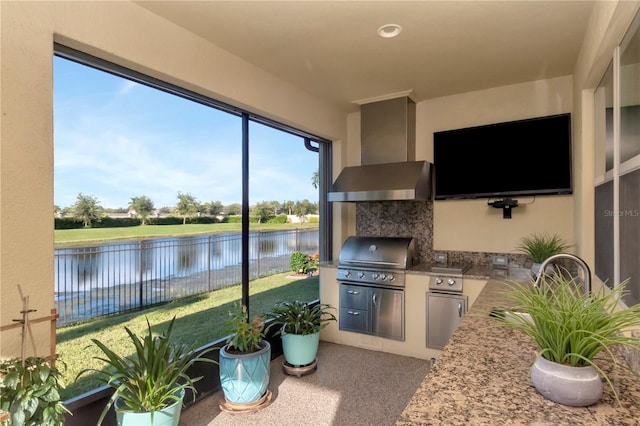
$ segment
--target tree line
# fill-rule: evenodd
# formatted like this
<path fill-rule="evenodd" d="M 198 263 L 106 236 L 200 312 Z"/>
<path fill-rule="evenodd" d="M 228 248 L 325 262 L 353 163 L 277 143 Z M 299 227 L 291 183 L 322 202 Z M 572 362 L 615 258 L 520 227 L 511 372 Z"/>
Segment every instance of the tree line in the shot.
<path fill-rule="evenodd" d="M 184 225 L 189 218 L 204 216 L 219 218 L 241 215 L 242 205 L 237 203 L 224 206 L 221 201 L 199 202 L 194 196 L 189 193 L 178 192 L 176 205 L 171 207 L 164 207 L 156 209 L 153 201 L 147 196 L 132 197 L 127 207 L 114 209 L 104 208 L 97 197 L 81 193 L 77 195 L 76 202 L 71 206 L 63 208 L 54 205 L 54 217 L 62 218 L 69 217 L 82 222 L 84 227 L 90 227 L 102 218 L 113 213 L 125 213 L 140 220 L 141 225 L 146 225 L 151 217 L 170 216 L 177 216 L 182 218 Z M 296 215 L 303 223 L 307 214 L 318 214 L 318 203 L 306 199 L 301 201 L 263 201 L 250 207 L 250 215 L 256 218 L 258 223 L 265 223 L 279 215 Z"/>

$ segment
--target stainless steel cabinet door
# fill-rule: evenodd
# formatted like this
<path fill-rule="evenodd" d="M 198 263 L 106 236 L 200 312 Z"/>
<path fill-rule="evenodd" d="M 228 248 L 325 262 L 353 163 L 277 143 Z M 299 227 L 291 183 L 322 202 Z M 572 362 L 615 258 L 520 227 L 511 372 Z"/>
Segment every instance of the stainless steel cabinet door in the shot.
<path fill-rule="evenodd" d="M 466 295 L 446 294 L 431 292 L 427 292 L 426 295 L 426 346 L 430 348 L 442 350 L 453 334 L 462 320 L 467 310 L 467 301 L 468 297 Z"/>
<path fill-rule="evenodd" d="M 404 341 L 404 291 L 376 288 L 370 288 L 371 308 L 370 307 L 372 334 L 382 337 L 397 340 Z"/>

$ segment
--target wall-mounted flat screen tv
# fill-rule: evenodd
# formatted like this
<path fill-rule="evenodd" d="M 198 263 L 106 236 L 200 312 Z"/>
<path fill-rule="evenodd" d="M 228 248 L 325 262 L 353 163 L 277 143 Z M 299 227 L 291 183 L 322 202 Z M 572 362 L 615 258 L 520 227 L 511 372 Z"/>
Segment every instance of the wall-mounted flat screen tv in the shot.
<path fill-rule="evenodd" d="M 571 115 L 567 113 L 562 114 L 460 129 L 434 132 L 434 161 L 435 199 L 502 198 L 518 196 L 572 194 L 572 182 Z"/>

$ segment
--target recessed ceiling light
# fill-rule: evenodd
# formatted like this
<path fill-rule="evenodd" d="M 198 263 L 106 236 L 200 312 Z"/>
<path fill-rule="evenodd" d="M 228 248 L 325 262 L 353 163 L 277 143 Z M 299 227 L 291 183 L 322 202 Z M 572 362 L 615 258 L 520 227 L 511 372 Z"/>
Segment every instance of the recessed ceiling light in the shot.
<path fill-rule="evenodd" d="M 394 24 L 388 24 L 381 26 L 377 31 L 378 35 L 384 38 L 391 38 L 395 37 L 400 34 L 402 28 L 400 25 Z"/>

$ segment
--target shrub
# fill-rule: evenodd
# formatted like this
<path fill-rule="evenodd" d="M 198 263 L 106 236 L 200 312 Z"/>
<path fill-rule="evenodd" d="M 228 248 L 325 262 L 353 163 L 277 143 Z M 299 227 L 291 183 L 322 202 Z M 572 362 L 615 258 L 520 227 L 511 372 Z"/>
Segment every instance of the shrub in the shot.
<path fill-rule="evenodd" d="M 219 222 L 217 218 L 213 216 L 198 216 L 190 218 L 189 222 L 192 224 L 208 224 L 217 223 Z"/>
<path fill-rule="evenodd" d="M 115 228 L 126 227 L 141 226 L 141 219 L 133 217 L 123 218 L 112 218 L 107 216 L 103 216 L 99 222 L 94 222 L 92 225 L 93 228 Z"/>
<path fill-rule="evenodd" d="M 150 219 L 149 223 L 151 224 L 158 225 L 178 225 L 183 223 L 183 219 L 179 217 L 175 216 L 168 216 L 166 217 L 162 217 Z"/>
<path fill-rule="evenodd" d="M 290 260 L 290 268 L 292 272 L 298 273 L 302 273 L 307 274 L 310 264 L 310 258 L 305 252 L 296 251 L 291 253 Z"/>
<path fill-rule="evenodd" d="M 268 223 L 279 224 L 283 224 L 287 223 L 287 217 L 285 214 L 281 214 L 271 218 L 266 222 Z"/>
<path fill-rule="evenodd" d="M 227 217 L 227 222 L 230 223 L 241 223 L 242 219 L 242 215 L 232 215 Z M 259 223 L 259 218 L 256 216 L 250 216 L 249 218 L 249 222 L 252 223 Z"/>
<path fill-rule="evenodd" d="M 52 364 L 48 358 L 34 357 L 27 357 L 23 365 L 21 358 L 8 359 L 0 362 L 0 387 L 2 391 L 2 398 L 0 398 L 0 411 L 10 412 L 10 424 L 30 426 L 55 426 L 63 424 L 65 415 L 68 412 L 60 398 L 59 391 L 64 386 L 61 372 Z"/>
<path fill-rule="evenodd" d="M 58 230 L 63 229 L 78 229 L 83 228 L 83 224 L 81 220 L 78 220 L 74 218 L 68 217 L 63 218 L 54 218 L 54 229 Z"/>

